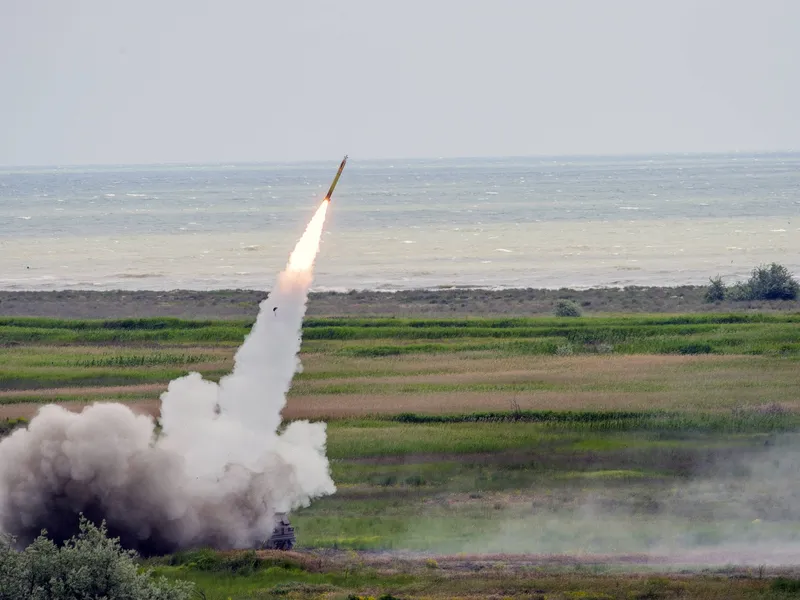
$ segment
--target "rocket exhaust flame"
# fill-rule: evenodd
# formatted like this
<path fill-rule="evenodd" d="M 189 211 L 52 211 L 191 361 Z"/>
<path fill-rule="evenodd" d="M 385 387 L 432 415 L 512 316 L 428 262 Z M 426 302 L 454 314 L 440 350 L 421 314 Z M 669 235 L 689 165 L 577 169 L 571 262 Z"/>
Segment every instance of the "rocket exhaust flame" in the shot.
<path fill-rule="evenodd" d="M 172 381 L 161 397 L 161 433 L 156 435 L 154 421 L 118 403 L 96 403 L 76 414 L 56 405 L 44 405 L 28 426 L 0 441 L 0 531 L 16 536 L 19 544 L 27 544 L 45 528 L 52 539 L 62 541 L 77 532 L 79 512 L 95 521 L 105 518 L 111 535 L 120 537 L 123 545 L 147 556 L 191 547 L 248 548 L 269 537 L 275 524 L 275 514 L 310 504 L 311 499 L 336 492 L 326 455 L 326 424 L 295 421 L 278 434 L 285 397 L 298 366 L 302 321 L 329 202 L 323 201 L 297 244 L 268 298 L 261 303 L 256 322 L 234 357 L 234 370 L 217 384 L 194 372 Z"/>
<path fill-rule="evenodd" d="M 305 232 L 297 244 L 290 256 L 286 269 L 287 272 L 298 272 L 309 271 L 309 275 L 315 259 L 318 254 L 322 231 L 326 217 L 328 208 L 328 202 L 323 202 L 318 209 L 309 223 Z"/>

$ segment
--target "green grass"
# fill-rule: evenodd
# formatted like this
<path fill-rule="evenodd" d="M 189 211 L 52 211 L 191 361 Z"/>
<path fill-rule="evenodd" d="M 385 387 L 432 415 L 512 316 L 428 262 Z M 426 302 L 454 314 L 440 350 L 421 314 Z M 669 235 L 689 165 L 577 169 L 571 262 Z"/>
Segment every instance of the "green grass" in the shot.
<path fill-rule="evenodd" d="M 100 329 L 111 330 L 138 331 L 200 329 L 217 326 L 224 324 L 229 326 L 249 329 L 253 321 L 227 321 L 191 320 L 172 318 L 153 318 L 109 319 L 59 319 L 36 317 L 0 317 L 0 327 L 21 328 L 79 330 L 96 330 Z"/>
<path fill-rule="evenodd" d="M 13 431 L 18 428 L 27 426 L 28 421 L 24 419 L 16 419 L 12 419 L 0 420 L 0 438 L 1 438 L 9 434 Z"/>
<path fill-rule="evenodd" d="M 0 369 L 0 390 L 28 390 L 83 386 L 110 386 L 133 385 L 149 383 L 165 383 L 186 374 L 187 370 L 179 369 L 150 368 L 137 369 L 120 367 L 108 368 L 87 367 L 83 368 L 53 367 L 41 367 L 22 370 Z M 226 369 L 206 370 L 200 369 L 206 379 L 216 380 L 229 371 Z"/>
<path fill-rule="evenodd" d="M 734 570 L 729 567 L 662 574 L 652 567 L 628 565 L 629 574 L 610 565 L 583 563 L 517 563 L 509 557 L 499 556 L 478 566 L 467 559 L 454 561 L 407 557 L 388 568 L 380 560 L 364 555 L 339 553 L 334 559 L 319 555 L 279 557 L 273 554 L 259 558 L 252 552 L 220 553 L 208 550 L 199 550 L 146 561 L 154 575 L 189 580 L 196 585 L 197 597 L 209 600 L 234 600 L 260 598 L 316 598 L 393 600 L 416 598 L 440 599 L 451 598 L 546 598 L 550 600 L 649 599 L 689 598 L 707 599 L 718 598 L 742 599 L 791 597 L 800 587 L 799 581 L 786 574 L 775 577 L 758 569 Z M 399 527 L 390 516 L 385 524 L 376 520 L 373 524 L 383 530 L 393 525 Z M 491 529 L 480 527 L 473 534 L 491 535 Z M 434 523 L 427 521 L 423 525 L 437 527 Z"/>
<path fill-rule="evenodd" d="M 518 413 L 481 413 L 461 415 L 404 415 L 366 420 L 329 422 L 328 455 L 334 459 L 389 457 L 432 454 L 447 455 L 490 453 L 547 448 L 552 449 L 553 445 L 571 446 L 579 441 L 584 443 L 598 435 L 606 439 L 623 439 L 626 446 L 642 448 L 662 443 L 666 440 L 683 440 L 685 444 L 706 443 L 709 438 L 701 436 L 697 443 L 694 436 L 699 434 L 707 436 L 742 434 L 760 434 L 800 430 L 800 416 L 795 413 L 773 414 L 756 411 L 735 411 L 728 413 L 670 413 L 666 412 L 616 413 L 541 411 L 523 411 Z"/>
<path fill-rule="evenodd" d="M 800 422 L 795 415 L 735 411 L 716 415 L 585 411 L 444 415 L 404 415 L 392 418 L 329 422 L 328 454 L 332 460 L 332 474 L 339 487 L 336 495 L 317 500 L 294 515 L 300 547 L 369 550 L 409 550 L 451 553 L 476 551 L 491 552 L 641 552 L 664 541 L 666 533 L 674 543 L 712 545 L 734 532 L 755 542 L 795 530 L 785 522 L 757 524 L 718 512 L 718 517 L 702 525 L 697 516 L 712 508 L 702 503 L 659 504 L 692 485 L 696 478 L 712 476 L 723 465 L 735 465 L 737 456 L 757 456 L 782 440 L 781 435 L 800 431 Z M 598 520 L 581 511 L 587 500 L 616 507 L 609 517 Z"/>
<path fill-rule="evenodd" d="M 306 561 L 289 557 L 256 560 L 249 554 L 229 555 L 208 551 L 190 552 L 152 561 L 159 573 L 195 581 L 209 599 L 372 596 L 427 597 L 668 598 L 672 597 L 731 598 L 781 597 L 794 592 L 794 580 L 731 579 L 714 575 L 670 579 L 585 572 L 590 567 L 527 565 L 453 569 L 394 563 L 395 573 L 369 563 L 370 555 L 326 558 L 331 550 L 410 550 L 426 552 L 637 552 L 655 548 L 666 539 L 705 548 L 730 535 L 755 543 L 781 538 L 797 543 L 796 514 L 762 521 L 727 512 L 729 504 L 711 501 L 675 502 L 695 482 L 729 468 L 733 477 L 742 477 L 737 460 L 764 454 L 800 430 L 800 414 L 784 407 L 796 401 L 800 347 L 800 314 L 769 314 L 487 319 L 308 318 L 305 323 L 302 372 L 296 378 L 291 397 L 340 402 L 363 396 L 389 405 L 406 397 L 469 394 L 530 399 L 521 409 L 445 413 L 400 412 L 329 420 L 327 449 L 338 493 L 315 501 L 291 515 Z M 233 350 L 245 336 L 252 322 L 190 321 L 175 319 L 131 319 L 106 321 L 0 318 L 0 390 L 8 391 L 0 403 L 88 399 L 80 394 L 37 397 L 37 389 L 123 385 L 166 382 L 194 369 L 213 379 L 230 371 Z M 557 410 L 538 410 L 536 402 L 549 394 L 606 394 L 608 407 L 626 407 L 624 395 L 634 395 L 649 409 L 591 409 L 558 404 Z M 652 363 L 629 357 L 581 357 L 579 363 L 557 356 L 568 351 L 577 354 L 684 354 L 687 358 Z M 651 399 L 667 395 L 681 399 L 680 411 L 649 408 Z M 144 397 L 140 391 L 116 391 L 102 397 L 125 400 Z M 24 423 L 0 421 L 0 436 Z M 585 510 L 589 505 L 607 510 L 601 517 Z M 593 369 L 581 374 L 571 364 Z M 731 355 L 711 359 L 700 354 Z"/>
<path fill-rule="evenodd" d="M 790 598 L 800 587 L 797 580 L 790 577 L 762 578 L 756 570 L 740 572 L 729 578 L 730 571 L 720 570 L 696 574 L 692 577 L 654 573 L 645 567 L 639 567 L 640 574 L 625 575 L 601 565 L 525 566 L 520 569 L 502 557 L 476 568 L 465 563 L 466 569 L 431 559 L 400 563 L 389 573 L 378 563 L 353 555 L 333 562 L 324 560 L 299 566 L 275 564 L 274 558 L 253 561 L 249 571 L 242 573 L 236 564 L 227 568 L 207 567 L 208 563 L 222 562 L 214 559 L 176 565 L 154 564 L 154 574 L 189 580 L 195 583 L 199 598 L 210 600 L 233 600 L 263 598 L 323 598 L 347 600 L 395 600 L 415 598 L 439 599 L 466 598 L 546 598 L 550 600 L 664 599 L 677 598 L 718 599 Z"/>
<path fill-rule="evenodd" d="M 501 328 L 509 328 L 539 325 L 568 325 L 572 327 L 592 327 L 600 323 L 612 325 L 673 325 L 800 322 L 800 312 L 794 313 L 789 312 L 780 314 L 768 314 L 764 313 L 744 314 L 727 313 L 723 314 L 638 315 L 624 315 L 608 317 L 587 317 L 576 320 L 567 320 L 555 317 L 486 318 L 482 317 L 458 318 L 368 318 L 346 317 L 324 318 L 308 318 L 305 322 L 305 327 L 337 327 L 341 326 L 364 327 L 392 327 L 405 326 L 423 328 L 432 326 L 462 328 L 479 325 L 484 327 Z"/>
<path fill-rule="evenodd" d="M 48 394 L 44 396 L 35 389 L 10 396 L 0 397 L 0 406 L 7 405 L 15 405 L 31 403 L 35 404 L 56 403 L 90 403 L 96 401 L 107 401 L 130 402 L 140 400 L 151 400 L 158 397 L 161 393 L 145 392 L 114 392 L 102 391 L 106 388 L 98 387 L 96 393 L 89 394 L 85 393 L 74 393 L 70 390 L 65 393 Z"/>
<path fill-rule="evenodd" d="M 633 553 L 662 548 L 665 541 L 710 549 L 730 535 L 753 544 L 793 537 L 794 519 L 759 522 L 729 514 L 708 501 L 675 503 L 697 478 L 715 472 L 715 465 L 732 465 L 735 457 L 766 451 L 765 440 L 779 447 L 782 433 L 800 431 L 798 416 L 785 412 L 733 411 L 707 414 L 636 411 L 516 411 L 443 415 L 412 414 L 335 421 L 328 423 L 328 454 L 338 491 L 292 513 L 301 552 L 258 559 L 251 553 L 222 554 L 205 549 L 147 561 L 159 575 L 195 582 L 207 599 L 292 597 L 301 598 L 393 595 L 398 598 L 530 597 L 531 590 L 541 590 L 549 598 L 632 598 L 709 597 L 741 598 L 774 597 L 791 589 L 794 580 L 761 580 L 754 576 L 732 579 L 712 573 L 675 576 L 627 575 L 623 572 L 660 568 L 576 563 L 520 566 L 501 556 L 485 567 L 453 569 L 435 560 L 391 563 L 392 570 L 370 564 L 370 554 L 325 554 L 331 551 L 413 551 L 427 553 Z M 601 519 L 584 509 L 588 502 L 614 509 Z"/>
<path fill-rule="evenodd" d="M 569 354 L 701 354 L 756 355 L 794 359 L 800 357 L 800 313 L 776 314 L 717 314 L 560 319 L 548 317 L 503 319 L 493 318 L 416 319 L 372 318 L 307 318 L 304 324 L 303 355 L 322 358 L 331 366 L 338 360 L 375 361 L 370 367 L 354 370 L 313 369 L 298 375 L 292 394 L 413 395 L 428 393 L 508 393 L 559 392 L 654 393 L 670 391 L 666 382 L 601 381 L 576 383 L 539 380 L 507 381 L 372 383 L 354 378 L 392 376 L 392 368 L 378 361 L 429 356 L 474 358 L 530 357 Z M 32 318 L 0 318 L 0 391 L 19 391 L 52 388 L 163 384 L 194 369 L 215 380 L 231 369 L 233 349 L 243 340 L 253 322 L 167 319 L 75 320 Z M 725 382 L 717 382 L 717 390 L 725 389 Z M 417 372 L 437 372 L 434 368 Z"/>
<path fill-rule="evenodd" d="M 216 325 L 199 328 L 172 328 L 158 329 L 94 328 L 78 329 L 10 326 L 0 326 L 0 344 L 23 343 L 71 344 L 110 344 L 155 342 L 176 343 L 205 343 L 232 342 L 241 343 L 247 333 L 247 329 L 225 325 Z"/>
<path fill-rule="evenodd" d="M 422 414 L 406 413 L 394 416 L 386 416 L 382 419 L 404 423 L 438 423 L 442 424 L 483 423 L 504 427 L 530 423 L 546 425 L 551 427 L 562 426 L 574 431 L 589 431 L 593 430 L 634 432 L 639 431 L 678 431 L 686 433 L 699 432 L 744 432 L 785 431 L 800 426 L 800 415 L 790 412 L 771 412 L 767 410 L 749 409 L 724 412 L 650 411 L 613 411 L 591 410 L 571 411 L 541 410 L 520 410 L 500 412 L 483 412 L 460 414 Z M 373 426 L 371 422 L 366 421 L 368 427 Z"/>
<path fill-rule="evenodd" d="M 214 361 L 217 357 L 210 354 L 173 354 L 156 352 L 144 354 L 113 354 L 81 359 L 74 361 L 73 365 L 79 367 L 130 367 L 176 365 L 190 365 Z"/>
<path fill-rule="evenodd" d="M 329 348 L 314 342 L 383 341 L 378 344 L 353 344 L 337 348 L 345 356 L 381 356 L 417 353 L 496 351 L 520 354 L 554 354 L 565 345 L 578 352 L 597 352 L 600 345 L 613 346 L 602 351 L 629 353 L 769 353 L 800 356 L 800 313 L 779 314 L 716 314 L 665 316 L 601 317 L 562 319 L 548 317 L 507 319 L 477 318 L 462 319 L 310 318 L 305 320 L 303 336 L 308 351 Z M 241 341 L 248 332 L 252 321 L 194 321 L 175 319 L 69 320 L 34 318 L 0 318 L 0 344 L 29 343 L 48 344 L 195 343 L 228 344 Z M 420 341 L 427 343 L 399 343 Z"/>
<path fill-rule="evenodd" d="M 154 568 L 154 574 L 187 580 L 194 582 L 199 590 L 203 590 L 206 600 L 223 600 L 243 598 L 294 598 L 318 597 L 322 594 L 339 591 L 382 588 L 387 589 L 407 588 L 415 580 L 412 576 L 405 575 L 385 576 L 369 570 L 313 573 L 301 569 L 276 566 L 260 567 L 249 573 L 240 574 L 223 571 L 206 571 L 195 568 L 162 566 Z"/>

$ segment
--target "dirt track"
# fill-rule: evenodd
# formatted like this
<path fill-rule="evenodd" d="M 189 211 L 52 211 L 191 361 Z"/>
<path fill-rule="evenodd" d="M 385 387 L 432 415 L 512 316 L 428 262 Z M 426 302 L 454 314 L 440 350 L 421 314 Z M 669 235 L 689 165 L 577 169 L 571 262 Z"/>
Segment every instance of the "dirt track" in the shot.
<path fill-rule="evenodd" d="M 385 572 L 412 572 L 429 568 L 429 560 L 434 559 L 439 570 L 454 577 L 461 573 L 489 573 L 493 571 L 505 574 L 512 572 L 528 572 L 532 569 L 546 567 L 555 568 L 618 565 L 633 571 L 640 566 L 650 573 L 654 571 L 676 571 L 690 576 L 692 571 L 713 569 L 732 577 L 748 574 L 752 575 L 752 567 L 764 567 L 763 574 L 790 574 L 798 572 L 797 553 L 777 551 L 767 556 L 762 551 L 752 556 L 743 548 L 722 548 L 717 550 L 682 551 L 678 553 L 628 554 L 474 554 L 442 555 L 420 552 L 386 551 L 361 551 L 357 552 L 328 549 L 319 549 L 311 551 L 260 551 L 256 554 L 261 558 L 290 558 L 313 570 L 326 570 L 344 567 L 356 560 L 361 564 Z"/>

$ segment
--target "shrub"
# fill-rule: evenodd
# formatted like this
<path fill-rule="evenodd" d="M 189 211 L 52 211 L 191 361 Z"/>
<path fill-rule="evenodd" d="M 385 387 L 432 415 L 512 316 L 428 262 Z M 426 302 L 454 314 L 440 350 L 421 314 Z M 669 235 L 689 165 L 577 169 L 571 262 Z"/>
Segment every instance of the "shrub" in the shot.
<path fill-rule="evenodd" d="M 557 300 L 554 310 L 555 317 L 578 317 L 582 316 L 582 311 L 579 305 L 574 302 L 575 301 L 564 299 Z"/>
<path fill-rule="evenodd" d="M 325 594 L 334 592 L 336 589 L 332 584 L 318 584 L 298 582 L 288 582 L 275 585 L 269 592 L 269 595 L 274 596 L 305 597 L 325 597 Z"/>
<path fill-rule="evenodd" d="M 14 550 L 14 538 L 0 539 L 0 600 L 18 600 L 23 598 L 57 600 L 81 600 L 89 598 L 125 598 L 131 600 L 189 600 L 194 590 L 193 584 L 186 582 L 170 582 L 165 578 L 154 578 L 149 571 L 139 572 L 135 561 L 136 552 L 123 550 L 118 539 L 108 538 L 105 523 L 98 528 L 82 517 L 79 534 L 66 542 L 63 547 L 58 547 L 43 534 L 22 551 Z"/>
<path fill-rule="evenodd" d="M 704 300 L 709 303 L 724 301 L 726 293 L 726 288 L 720 276 L 710 279 L 710 284 L 705 293 Z"/>
<path fill-rule="evenodd" d="M 418 487 L 424 485 L 425 480 L 421 475 L 415 474 L 405 478 L 404 483 L 407 485 L 414 486 Z"/>
<path fill-rule="evenodd" d="M 683 345 L 678 348 L 678 352 L 685 355 L 702 354 L 708 354 L 713 352 L 713 349 L 711 345 L 707 343 L 692 343 Z"/>
<path fill-rule="evenodd" d="M 800 284 L 794 280 L 791 274 L 785 266 L 772 262 L 769 266 L 760 266 L 753 270 L 750 280 L 746 284 L 750 290 L 753 299 L 768 300 L 791 300 L 796 299 L 800 290 Z"/>
<path fill-rule="evenodd" d="M 22 427 L 27 426 L 28 422 L 22 418 L 16 419 L 9 419 L 0 421 L 0 438 L 1 438 L 11 433 L 16 429 Z"/>
<path fill-rule="evenodd" d="M 796 300 L 800 291 L 800 286 L 785 266 L 775 263 L 766 266 L 762 265 L 753 270 L 750 278 L 747 282 L 735 284 L 728 293 L 731 299 L 741 301 L 764 300 Z"/>
<path fill-rule="evenodd" d="M 573 354 L 573 350 L 571 344 L 566 344 L 564 345 L 559 345 L 556 349 L 556 355 L 561 356 L 568 356 Z"/>
<path fill-rule="evenodd" d="M 772 591 L 794 594 L 800 593 L 800 580 L 783 577 L 777 577 L 772 582 L 770 587 Z"/>
<path fill-rule="evenodd" d="M 726 295 L 728 299 L 735 301 L 744 301 L 753 300 L 752 292 L 747 283 L 737 282 L 727 290 Z"/>

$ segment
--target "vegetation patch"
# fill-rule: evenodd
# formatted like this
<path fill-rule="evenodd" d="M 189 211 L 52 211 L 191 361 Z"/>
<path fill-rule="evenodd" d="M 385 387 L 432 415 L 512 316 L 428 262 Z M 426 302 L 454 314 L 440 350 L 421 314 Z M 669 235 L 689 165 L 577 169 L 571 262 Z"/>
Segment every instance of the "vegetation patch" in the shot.
<path fill-rule="evenodd" d="M 711 278 L 710 284 L 705 293 L 705 301 L 711 303 L 717 303 L 727 299 L 739 302 L 745 301 L 796 300 L 800 294 L 800 284 L 794 278 L 787 267 L 774 262 L 768 265 L 760 265 L 752 270 L 750 278 L 744 282 L 738 282 L 729 287 L 725 285 L 720 277 Z"/>
<path fill-rule="evenodd" d="M 0 438 L 10 434 L 12 432 L 17 428 L 26 427 L 28 423 L 27 419 L 17 418 L 12 419 L 0 420 Z"/>
<path fill-rule="evenodd" d="M 769 520 L 726 515 L 726 503 L 671 503 L 695 483 L 724 471 L 737 483 L 749 476 L 748 461 L 791 446 L 800 424 L 797 402 L 800 313 L 727 313 L 597 316 L 584 306 L 580 319 L 550 316 L 559 293 L 552 292 L 540 317 L 308 317 L 304 323 L 303 370 L 296 378 L 284 416 L 328 420 L 328 453 L 338 492 L 293 512 L 300 552 L 193 550 L 140 562 L 151 580 L 186 581 L 206 600 L 331 597 L 460 598 L 733 598 L 784 597 L 796 592 L 794 580 L 722 575 L 630 576 L 620 571 L 657 570 L 658 565 L 592 563 L 591 552 L 654 549 L 667 530 L 673 538 L 711 547 L 732 530 L 762 541 L 792 528 L 796 514 Z M 197 369 L 212 379 L 231 370 L 233 350 L 249 329 L 251 320 L 122 319 L 69 321 L 13 318 L 0 320 L 0 382 L 0 402 L 148 398 L 152 406 L 169 380 Z M 26 424 L 24 420 L 0 421 L 0 436 Z M 142 391 L 109 388 L 113 380 L 142 384 Z M 498 553 L 493 557 L 459 557 L 475 550 Z M 586 505 L 604 516 L 586 518 Z M 427 554 L 408 557 L 408 549 Z"/>
<path fill-rule="evenodd" d="M 0 538 L 0 600 L 17 600 L 24 599 L 75 600 L 86 598 L 128 598 L 132 600 L 189 600 L 195 587 L 189 582 L 152 576 L 152 571 L 140 571 L 135 561 L 136 553 L 122 549 L 118 539 L 108 537 L 105 525 L 97 527 L 81 517 L 80 532 L 61 547 L 41 535 L 22 551 L 15 550 L 11 539 Z"/>

